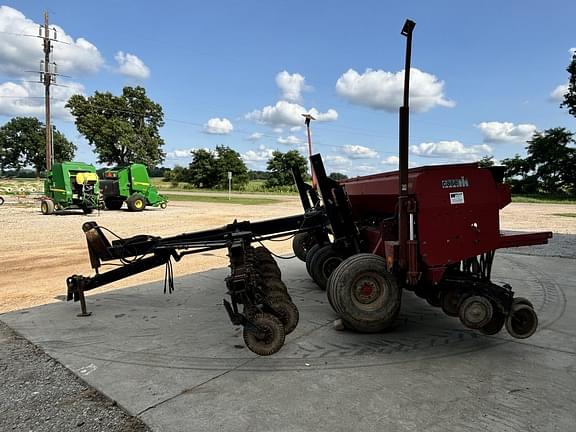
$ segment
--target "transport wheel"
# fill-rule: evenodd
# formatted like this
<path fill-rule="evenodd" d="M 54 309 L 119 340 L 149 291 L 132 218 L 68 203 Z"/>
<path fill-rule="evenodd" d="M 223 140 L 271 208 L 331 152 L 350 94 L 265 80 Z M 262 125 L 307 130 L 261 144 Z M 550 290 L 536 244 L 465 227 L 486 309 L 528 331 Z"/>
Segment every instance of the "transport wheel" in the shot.
<path fill-rule="evenodd" d="M 297 258 L 298 258 L 302 261 L 306 261 L 306 256 L 308 251 L 314 244 L 314 239 L 309 233 L 305 232 L 306 233 L 297 233 L 293 238 L 292 245 L 293 251 Z"/>
<path fill-rule="evenodd" d="M 515 338 L 522 339 L 528 338 L 535 333 L 538 325 L 538 318 L 533 308 L 525 304 L 518 304 L 512 306 L 510 313 L 506 319 L 505 325 L 509 334 Z"/>
<path fill-rule="evenodd" d="M 139 194 L 132 194 L 126 201 L 129 210 L 134 212 L 138 211 L 142 211 L 144 210 L 146 206 L 146 202 L 143 196 Z"/>
<path fill-rule="evenodd" d="M 306 269 L 309 275 L 312 277 L 311 273 L 311 269 L 310 265 L 312 260 L 314 256 L 322 246 L 318 244 L 316 244 L 309 249 L 306 255 L 305 264 L 306 262 Z"/>
<path fill-rule="evenodd" d="M 534 309 L 533 305 L 531 301 L 523 297 L 515 297 L 512 304 L 513 306 L 516 305 L 522 304 L 527 305 L 532 308 Z"/>
<path fill-rule="evenodd" d="M 361 332 L 376 332 L 381 331 L 389 327 L 399 314 L 401 302 L 401 290 L 395 277 L 387 271 L 387 267 L 384 258 L 373 254 L 361 253 L 345 259 L 338 267 L 329 281 L 329 287 L 332 305 L 335 310 L 349 327 Z"/>
<path fill-rule="evenodd" d="M 345 259 L 335 251 L 332 245 L 328 244 L 317 250 L 310 261 L 310 274 L 312 278 L 322 290 L 326 290 L 326 287 L 328 279 L 332 273 L 340 264 Z"/>
<path fill-rule="evenodd" d="M 440 305 L 444 313 L 449 316 L 453 317 L 457 317 L 459 312 L 459 305 L 462 295 L 460 291 L 455 288 L 447 288 L 441 292 L 440 299 L 441 304 Z"/>
<path fill-rule="evenodd" d="M 162 202 L 160 205 L 161 210 L 162 209 L 166 209 L 167 208 L 167 204 L 166 202 Z"/>
<path fill-rule="evenodd" d="M 493 304 L 493 312 L 492 317 L 488 323 L 479 329 L 482 334 L 489 335 L 493 335 L 498 333 L 502 329 L 504 325 L 506 320 L 506 315 L 495 308 Z"/>
<path fill-rule="evenodd" d="M 272 310 L 273 315 L 277 317 L 280 321 L 284 327 L 285 336 L 289 334 L 296 328 L 299 321 L 299 312 L 295 304 L 290 301 L 282 300 L 278 300 L 274 299 L 269 302 Z"/>
<path fill-rule="evenodd" d="M 51 199 L 46 199 L 41 201 L 41 210 L 42 214 L 47 215 L 51 215 L 54 211 L 54 203 Z"/>
<path fill-rule="evenodd" d="M 105 202 L 105 207 L 109 210 L 118 210 L 122 207 L 123 203 L 123 200 L 116 198 L 106 198 L 104 204 Z"/>
<path fill-rule="evenodd" d="M 467 327 L 473 329 L 480 329 L 490 322 L 493 315 L 493 308 L 491 302 L 486 297 L 473 295 L 475 296 L 470 296 L 463 300 L 459 308 L 459 317 L 461 322 Z"/>
<path fill-rule="evenodd" d="M 271 355 L 279 351 L 283 345 L 285 340 L 285 332 L 284 327 L 278 318 L 268 313 L 258 313 L 251 317 L 251 322 L 244 327 L 243 334 L 243 338 L 246 345 L 251 351 L 259 355 L 264 356 Z"/>

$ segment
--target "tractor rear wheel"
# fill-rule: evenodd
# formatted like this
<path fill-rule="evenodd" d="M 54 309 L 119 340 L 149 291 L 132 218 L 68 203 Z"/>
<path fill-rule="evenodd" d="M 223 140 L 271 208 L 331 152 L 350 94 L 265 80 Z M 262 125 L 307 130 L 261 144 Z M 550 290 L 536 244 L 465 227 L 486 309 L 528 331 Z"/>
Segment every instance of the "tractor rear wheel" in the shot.
<path fill-rule="evenodd" d="M 401 302 L 401 290 L 394 275 L 387 272 L 387 267 L 384 258 L 373 254 L 363 253 L 355 255 L 344 260 L 330 278 L 328 286 L 329 298 L 335 311 L 343 320 L 347 326 L 361 332 L 378 332 L 390 327 L 399 314 Z"/>
<path fill-rule="evenodd" d="M 123 199 L 117 198 L 108 198 L 106 199 L 105 200 L 105 205 L 106 209 L 111 210 L 120 210 L 123 204 Z"/>
<path fill-rule="evenodd" d="M 283 345 L 285 340 L 285 332 L 284 327 L 279 319 L 268 313 L 259 313 L 250 318 L 250 322 L 244 327 L 243 334 L 243 338 L 249 350 L 257 354 L 263 356 L 271 355 L 279 351 Z"/>
<path fill-rule="evenodd" d="M 146 201 L 144 197 L 140 194 L 132 194 L 126 201 L 129 210 L 132 211 L 142 211 L 145 209 L 146 205 Z"/>
<path fill-rule="evenodd" d="M 310 261 L 310 274 L 312 278 L 322 290 L 326 290 L 326 287 L 329 277 L 344 259 L 340 254 L 336 252 L 330 243 L 329 245 L 324 246 L 317 250 Z"/>
<path fill-rule="evenodd" d="M 47 215 L 51 215 L 54 211 L 54 202 L 50 199 L 43 199 L 41 203 L 41 210 L 42 214 Z"/>

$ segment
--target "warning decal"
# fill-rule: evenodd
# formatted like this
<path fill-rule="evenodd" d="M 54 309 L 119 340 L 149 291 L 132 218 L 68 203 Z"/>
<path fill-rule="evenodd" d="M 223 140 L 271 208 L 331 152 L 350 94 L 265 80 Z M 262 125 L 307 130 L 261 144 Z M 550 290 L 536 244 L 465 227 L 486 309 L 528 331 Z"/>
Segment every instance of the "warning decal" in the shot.
<path fill-rule="evenodd" d="M 450 202 L 452 205 L 457 204 L 464 204 L 464 193 L 462 192 L 451 192 L 450 195 Z"/>

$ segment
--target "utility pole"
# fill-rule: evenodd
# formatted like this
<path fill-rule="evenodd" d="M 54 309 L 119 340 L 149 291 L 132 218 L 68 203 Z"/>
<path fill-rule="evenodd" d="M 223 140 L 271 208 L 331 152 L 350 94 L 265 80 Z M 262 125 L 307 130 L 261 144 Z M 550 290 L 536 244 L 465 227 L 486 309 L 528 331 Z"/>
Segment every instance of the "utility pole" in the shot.
<path fill-rule="evenodd" d="M 50 38 L 50 34 L 48 12 L 44 11 L 44 26 L 39 28 L 39 35 L 43 40 L 44 60 L 41 61 L 40 69 L 40 81 L 45 87 L 45 115 L 46 137 L 46 168 L 48 172 L 51 169 L 54 156 L 52 137 L 51 114 L 50 85 L 56 82 L 56 74 L 57 76 L 56 63 L 50 63 L 50 56 L 52 49 L 52 41 L 56 41 L 56 30 L 54 27 L 54 38 Z"/>

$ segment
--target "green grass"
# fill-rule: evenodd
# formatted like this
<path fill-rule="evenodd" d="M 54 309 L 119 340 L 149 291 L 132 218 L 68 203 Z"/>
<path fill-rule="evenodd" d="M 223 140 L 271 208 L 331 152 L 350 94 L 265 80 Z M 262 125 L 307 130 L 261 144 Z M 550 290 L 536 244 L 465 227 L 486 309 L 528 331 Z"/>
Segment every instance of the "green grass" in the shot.
<path fill-rule="evenodd" d="M 563 217 L 569 217 L 576 218 L 576 213 L 555 213 L 551 215 Z"/>
<path fill-rule="evenodd" d="M 556 196 L 550 195 L 533 194 L 529 195 L 512 195 L 512 202 L 519 203 L 534 203 L 557 204 L 576 204 L 576 197 Z"/>
<path fill-rule="evenodd" d="M 191 195 L 187 195 L 165 194 L 169 201 L 180 201 L 203 202 L 221 204 L 230 204 L 253 205 L 261 205 L 272 204 L 280 202 L 279 200 L 270 198 L 253 198 L 232 196 L 229 201 L 227 196 L 211 196 Z"/>

